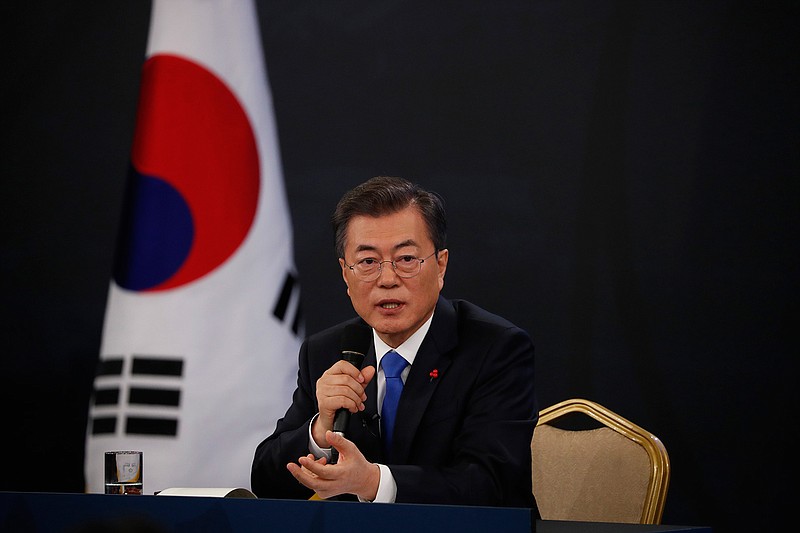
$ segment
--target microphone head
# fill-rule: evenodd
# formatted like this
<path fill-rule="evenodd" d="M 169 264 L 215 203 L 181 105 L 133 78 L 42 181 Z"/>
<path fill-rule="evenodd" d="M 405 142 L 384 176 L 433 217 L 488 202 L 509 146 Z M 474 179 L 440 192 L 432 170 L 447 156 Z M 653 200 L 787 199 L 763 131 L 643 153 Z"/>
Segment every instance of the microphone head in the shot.
<path fill-rule="evenodd" d="M 346 326 L 341 337 L 341 345 L 342 357 L 355 365 L 359 367 L 372 342 L 372 328 L 361 324 L 351 324 Z"/>

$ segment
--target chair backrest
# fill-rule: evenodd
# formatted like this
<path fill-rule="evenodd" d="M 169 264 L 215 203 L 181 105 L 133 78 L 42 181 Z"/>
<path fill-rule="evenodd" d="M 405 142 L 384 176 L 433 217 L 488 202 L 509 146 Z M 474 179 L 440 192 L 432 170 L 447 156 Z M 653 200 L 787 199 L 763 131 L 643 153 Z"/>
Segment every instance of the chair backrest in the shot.
<path fill-rule="evenodd" d="M 533 492 L 543 520 L 558 520 L 659 524 L 662 518 L 670 474 L 669 460 L 665 447 L 658 438 L 626 419 L 598 404 L 584 399 L 570 399 L 542 410 L 531 444 Z M 570 413 L 581 413 L 594 419 L 601 426 L 594 429 L 574 430 L 555 427 L 552 422 Z"/>

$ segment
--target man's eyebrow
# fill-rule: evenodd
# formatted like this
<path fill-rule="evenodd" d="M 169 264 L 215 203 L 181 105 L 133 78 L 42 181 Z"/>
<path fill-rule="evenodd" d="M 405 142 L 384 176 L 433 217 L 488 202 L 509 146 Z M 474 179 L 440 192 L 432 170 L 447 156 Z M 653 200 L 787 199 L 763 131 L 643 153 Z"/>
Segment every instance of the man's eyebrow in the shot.
<path fill-rule="evenodd" d="M 402 242 L 395 245 L 393 248 L 395 251 L 407 247 L 415 246 L 419 247 L 416 241 L 412 239 L 407 240 Z M 356 247 L 356 252 L 369 251 L 377 251 L 377 247 L 373 245 L 367 244 L 361 244 Z"/>
<path fill-rule="evenodd" d="M 357 246 L 355 251 L 357 252 L 364 251 L 375 251 L 376 247 L 372 245 L 363 245 L 363 244 Z"/>
<path fill-rule="evenodd" d="M 402 242 L 394 246 L 394 250 L 396 250 L 407 247 L 413 246 L 417 246 L 417 242 L 412 239 L 408 239 L 408 240 Z"/>

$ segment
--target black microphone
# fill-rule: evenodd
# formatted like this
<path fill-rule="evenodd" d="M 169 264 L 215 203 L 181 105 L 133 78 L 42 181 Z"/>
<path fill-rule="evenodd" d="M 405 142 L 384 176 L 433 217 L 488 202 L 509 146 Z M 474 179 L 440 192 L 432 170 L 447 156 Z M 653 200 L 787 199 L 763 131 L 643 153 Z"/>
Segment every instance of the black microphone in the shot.
<path fill-rule="evenodd" d="M 352 324 L 346 326 L 341 338 L 341 358 L 359 369 L 363 362 L 364 357 L 370 346 L 372 341 L 372 331 L 370 327 L 359 324 Z M 351 414 L 347 409 L 341 407 L 336 413 L 334 418 L 333 431 L 338 434 L 344 436 Z M 338 451 L 332 447 L 330 464 L 336 464 L 338 461 Z"/>

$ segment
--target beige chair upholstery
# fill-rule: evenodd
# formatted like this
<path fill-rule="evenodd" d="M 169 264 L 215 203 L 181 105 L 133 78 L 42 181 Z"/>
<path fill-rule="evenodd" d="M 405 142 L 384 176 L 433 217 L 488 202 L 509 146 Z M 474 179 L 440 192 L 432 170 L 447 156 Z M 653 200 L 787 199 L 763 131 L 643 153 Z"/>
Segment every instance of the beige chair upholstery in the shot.
<path fill-rule="evenodd" d="M 669 459 L 665 448 L 659 439 L 642 428 L 596 403 L 581 399 L 570 399 L 542 410 L 531 444 L 533 490 L 542 518 L 546 520 L 556 520 L 659 524 L 663 513 L 670 473 Z M 551 423 L 569 413 L 579 413 L 592 417 L 600 427 L 583 430 L 565 430 L 556 427 Z"/>

